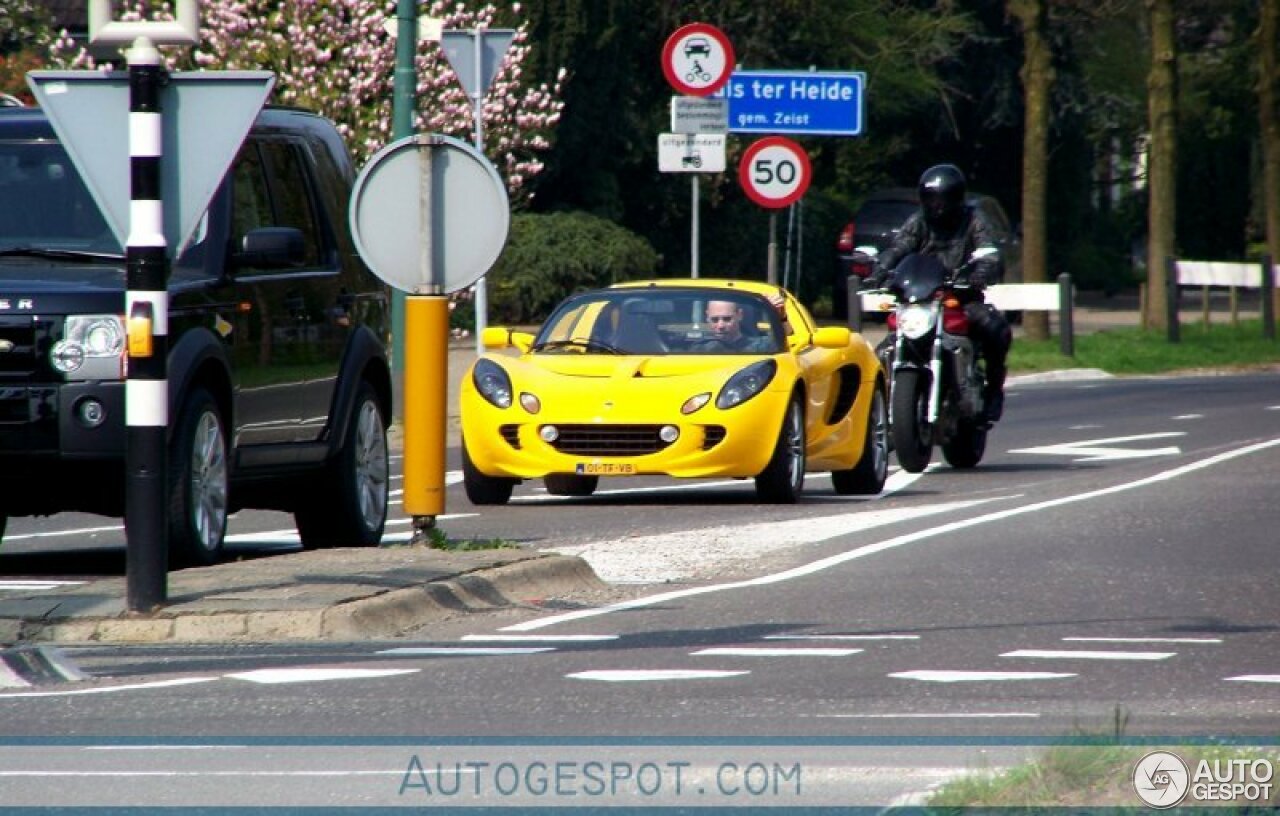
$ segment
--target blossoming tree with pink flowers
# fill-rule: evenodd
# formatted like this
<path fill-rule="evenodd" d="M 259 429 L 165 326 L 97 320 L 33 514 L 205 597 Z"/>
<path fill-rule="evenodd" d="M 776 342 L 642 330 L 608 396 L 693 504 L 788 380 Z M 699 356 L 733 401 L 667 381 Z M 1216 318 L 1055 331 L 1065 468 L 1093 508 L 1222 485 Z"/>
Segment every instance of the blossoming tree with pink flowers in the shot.
<path fill-rule="evenodd" d="M 334 120 L 360 163 L 390 141 L 395 56 L 394 25 L 396 4 L 394 0 L 203 0 L 200 5 L 200 44 L 192 50 L 171 56 L 173 70 L 270 70 L 278 75 L 272 102 L 309 108 Z M 529 198 L 529 181 L 544 168 L 539 155 L 547 150 L 562 109 L 561 92 L 566 73 L 561 69 L 553 85 L 528 83 L 522 76 L 522 64 L 530 53 L 527 24 L 518 24 L 512 46 L 483 103 L 485 153 L 503 174 L 515 206 Z M 423 41 L 416 50 L 417 90 L 416 131 L 449 134 L 470 142 L 473 135 L 473 108 L 437 42 Z M 442 20 L 444 28 L 496 27 L 519 18 L 520 4 L 512 4 L 500 15 L 495 4 L 472 7 L 468 3 L 427 0 L 418 6 L 421 14 Z M 52 61 L 67 68 L 93 67 L 93 59 L 63 32 L 52 47 Z M 130 0 L 120 19 L 162 19 L 173 16 L 168 3 L 158 5 L 142 0 Z"/>

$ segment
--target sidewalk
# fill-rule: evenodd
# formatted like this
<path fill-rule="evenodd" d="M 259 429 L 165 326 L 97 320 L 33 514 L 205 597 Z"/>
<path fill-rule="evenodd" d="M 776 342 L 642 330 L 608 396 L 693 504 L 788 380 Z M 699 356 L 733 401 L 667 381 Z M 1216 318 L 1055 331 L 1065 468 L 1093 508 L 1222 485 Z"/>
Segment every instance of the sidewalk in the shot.
<path fill-rule="evenodd" d="M 306 551 L 170 572 L 167 604 L 152 614 L 130 614 L 126 609 L 126 578 L 103 578 L 82 585 L 0 595 L 0 687 L 5 687 L 4 645 L 24 643 L 146 643 L 167 642 L 210 643 L 385 638 L 456 614 L 531 604 L 542 599 L 605 586 L 581 558 L 529 550 L 439 551 L 417 546 Z"/>

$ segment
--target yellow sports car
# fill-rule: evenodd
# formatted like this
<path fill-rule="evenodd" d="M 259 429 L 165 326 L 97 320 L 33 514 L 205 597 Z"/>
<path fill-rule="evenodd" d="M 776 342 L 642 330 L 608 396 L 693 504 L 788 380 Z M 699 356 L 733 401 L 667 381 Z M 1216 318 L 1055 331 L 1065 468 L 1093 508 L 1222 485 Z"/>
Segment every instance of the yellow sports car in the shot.
<path fill-rule="evenodd" d="M 519 480 L 543 478 L 550 494 L 590 496 L 602 476 L 753 477 L 761 501 L 792 504 L 801 496 L 805 472 L 830 471 L 836 493 L 877 494 L 882 488 L 889 465 L 885 377 L 871 344 L 845 327 L 817 327 L 809 312 L 787 291 L 761 282 L 695 279 L 631 282 L 571 296 L 560 304 L 536 335 L 491 327 L 482 336 L 486 349 L 508 353 L 482 355 L 463 379 L 461 399 L 464 486 L 472 504 L 505 504 Z"/>

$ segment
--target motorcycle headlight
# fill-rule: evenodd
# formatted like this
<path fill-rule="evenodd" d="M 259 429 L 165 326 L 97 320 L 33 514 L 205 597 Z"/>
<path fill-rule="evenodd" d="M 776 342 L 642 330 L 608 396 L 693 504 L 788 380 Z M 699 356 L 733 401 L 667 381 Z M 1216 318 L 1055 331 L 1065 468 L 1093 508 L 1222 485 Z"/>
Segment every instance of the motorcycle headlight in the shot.
<path fill-rule="evenodd" d="M 101 315 L 69 315 L 64 322 L 63 337 L 50 350 L 50 361 L 53 368 L 62 373 L 88 379 L 112 379 L 121 377 L 125 346 L 125 333 L 123 321 L 120 315 L 105 314 Z"/>
<path fill-rule="evenodd" d="M 716 407 L 723 410 L 734 407 L 750 399 L 765 389 L 776 374 L 777 366 L 775 360 L 769 359 L 754 363 L 734 374 L 721 389 L 716 399 Z"/>
<path fill-rule="evenodd" d="M 490 360 L 481 358 L 476 364 L 473 370 L 473 381 L 478 392 L 488 401 L 497 407 L 504 409 L 508 408 L 512 405 L 513 395 L 512 383 L 508 374 L 501 366 Z"/>
<path fill-rule="evenodd" d="M 917 339 L 928 333 L 932 326 L 932 310 L 929 306 L 917 305 L 910 305 L 900 310 L 898 314 L 898 327 L 902 335 L 909 339 Z"/>

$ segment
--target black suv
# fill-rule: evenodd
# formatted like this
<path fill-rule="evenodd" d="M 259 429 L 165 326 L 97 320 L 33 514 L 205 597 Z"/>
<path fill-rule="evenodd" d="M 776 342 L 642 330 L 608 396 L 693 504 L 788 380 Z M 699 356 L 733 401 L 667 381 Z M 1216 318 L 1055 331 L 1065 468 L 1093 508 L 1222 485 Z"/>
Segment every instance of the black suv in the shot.
<path fill-rule="evenodd" d="M 836 268 L 832 286 L 833 302 L 833 317 L 847 320 L 847 278 L 851 275 L 864 278 L 872 270 L 855 263 L 854 249 L 860 246 L 872 246 L 881 251 L 889 247 L 903 224 L 919 207 L 918 193 L 914 188 L 888 188 L 869 195 L 841 231 L 836 244 Z M 1002 283 L 1019 283 L 1022 279 L 1020 242 L 1005 212 L 997 200 L 987 195 L 970 193 L 967 197 L 968 204 L 979 209 L 986 216 L 996 232 L 1003 265 Z"/>
<path fill-rule="evenodd" d="M 355 174 L 344 143 L 331 122 L 304 110 L 264 108 L 194 234 L 172 265 L 169 287 L 169 482 L 171 562 L 203 565 L 219 559 L 229 513 L 248 506 L 293 512 L 304 547 L 374 545 L 381 539 L 388 503 L 387 425 L 391 414 L 391 381 L 385 348 L 390 314 L 388 292 L 359 259 L 348 229 L 347 206 Z M 8 517 L 77 511 L 124 515 L 125 395 L 124 255 L 46 117 L 36 108 L 2 108 L 0 112 L 0 536 Z"/>

